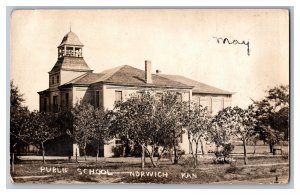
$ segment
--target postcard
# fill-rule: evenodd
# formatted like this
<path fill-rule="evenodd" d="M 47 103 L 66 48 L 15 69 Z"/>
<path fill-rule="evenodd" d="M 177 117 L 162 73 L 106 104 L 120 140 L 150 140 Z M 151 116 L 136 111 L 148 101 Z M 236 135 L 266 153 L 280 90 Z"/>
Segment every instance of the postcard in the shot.
<path fill-rule="evenodd" d="M 288 184 L 290 179 L 290 141 L 289 72 L 290 64 L 289 9 L 283 9 L 41 9 L 23 10 L 12 10 L 10 31 L 10 170 L 12 183 L 57 184 L 255 184 Z"/>

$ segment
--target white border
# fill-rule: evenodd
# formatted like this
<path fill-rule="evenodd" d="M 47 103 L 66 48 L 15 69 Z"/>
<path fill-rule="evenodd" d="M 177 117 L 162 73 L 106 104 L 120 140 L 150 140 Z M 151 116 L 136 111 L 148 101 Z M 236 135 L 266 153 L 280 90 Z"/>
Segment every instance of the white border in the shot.
<path fill-rule="evenodd" d="M 1 142 L 0 149 L 1 153 L 0 162 L 0 167 L 2 168 L 0 176 L 0 193 L 5 194 L 24 193 L 23 189 L 20 191 L 6 189 L 6 170 L 8 169 L 6 159 L 6 128 L 8 117 L 6 114 L 7 107 L 6 103 L 8 87 L 9 76 L 7 73 L 6 61 L 8 60 L 6 46 L 7 33 L 9 29 L 7 25 L 6 12 L 6 6 L 72 6 L 118 6 L 169 6 L 181 8 L 183 6 L 206 6 L 213 7 L 228 6 L 232 7 L 237 6 L 248 6 L 252 7 L 257 6 L 294 6 L 294 30 L 293 28 L 294 41 L 290 43 L 294 45 L 294 55 L 293 59 L 294 63 L 293 71 L 290 76 L 295 80 L 290 81 L 294 84 L 294 100 L 299 100 L 299 93 L 298 89 L 299 77 L 293 73 L 299 73 L 299 52 L 300 54 L 299 47 L 299 15 L 300 9 L 299 1 L 295 0 L 238 0 L 210 0 L 206 1 L 182 0 L 177 0 L 173 1 L 167 0 L 114 0 L 107 1 L 85 0 L 47 0 L 43 1 L 33 0 L 1 0 L 0 3 L 0 30 L 1 35 L 0 38 L 1 46 L 0 55 L 0 82 L 1 96 L 0 107 L 1 113 L 0 132 Z M 243 189 L 233 190 L 229 189 L 225 190 L 219 189 L 202 189 L 189 191 L 177 189 L 172 190 L 167 193 L 193 193 L 197 194 L 202 193 L 243 194 L 248 192 L 252 194 L 256 193 L 281 194 L 288 193 L 295 194 L 299 194 L 299 169 L 297 165 L 299 165 L 299 143 L 297 140 L 294 144 L 294 186 L 295 190 L 289 190 L 285 189 L 281 190 L 275 189 L 268 189 L 267 191 L 260 189 L 247 190 Z M 296 118 L 299 116 L 298 102 L 294 101 L 294 135 L 292 139 L 299 138 L 299 119 Z M 157 191 L 147 190 L 134 190 L 135 193 L 166 193 L 163 188 Z M 25 194 L 40 194 L 44 192 L 44 190 L 38 190 L 28 189 Z M 99 192 L 96 188 L 88 192 L 94 194 L 99 193 L 103 194 L 110 193 L 110 190 L 102 190 Z M 128 193 L 133 194 L 132 190 L 117 189 L 116 193 L 121 194 Z M 79 189 L 74 189 L 67 193 L 80 194 L 85 193 Z M 55 193 L 63 190 L 54 189 Z M 82 187 L 87 188 L 87 186 Z"/>

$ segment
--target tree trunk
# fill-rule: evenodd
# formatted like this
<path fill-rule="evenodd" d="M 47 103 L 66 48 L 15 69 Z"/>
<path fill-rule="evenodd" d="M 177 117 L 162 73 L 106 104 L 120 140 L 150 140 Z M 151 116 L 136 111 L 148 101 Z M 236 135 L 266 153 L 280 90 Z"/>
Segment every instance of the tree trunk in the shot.
<path fill-rule="evenodd" d="M 176 141 L 173 143 L 174 147 L 174 164 L 178 164 L 177 152 L 176 145 Z"/>
<path fill-rule="evenodd" d="M 154 153 L 153 150 L 151 154 L 147 148 L 146 149 L 149 155 L 149 157 L 153 166 L 153 167 L 157 167 L 157 164 L 155 163 L 153 157 Z"/>
<path fill-rule="evenodd" d="M 256 142 L 254 142 L 254 146 L 253 155 L 255 155 L 256 151 Z"/>
<path fill-rule="evenodd" d="M 172 157 L 172 150 L 169 146 L 169 159 L 171 163 L 173 162 Z"/>
<path fill-rule="evenodd" d="M 84 151 L 85 161 L 87 161 L 86 155 L 86 151 L 87 139 L 85 135 L 84 140 L 84 149 L 83 147 Z"/>
<path fill-rule="evenodd" d="M 78 163 L 78 152 L 76 147 L 75 153 L 76 159 L 76 163 Z"/>
<path fill-rule="evenodd" d="M 162 157 L 164 153 L 165 149 L 165 147 L 164 147 L 161 153 L 161 155 L 160 153 L 157 159 L 156 165 L 159 166 L 159 161 Z"/>
<path fill-rule="evenodd" d="M 243 144 L 244 154 L 244 163 L 246 166 L 247 162 L 247 153 L 246 146 L 246 142 L 247 141 L 243 140 Z"/>
<path fill-rule="evenodd" d="M 270 152 L 271 153 L 273 153 L 273 144 L 271 143 L 269 144 Z"/>
<path fill-rule="evenodd" d="M 86 145 L 85 143 L 83 149 L 85 160 L 86 161 L 87 161 L 86 154 Z"/>
<path fill-rule="evenodd" d="M 41 146 L 42 144 L 42 152 L 43 160 L 43 164 L 45 164 L 45 156 L 44 143 L 42 142 Z"/>
<path fill-rule="evenodd" d="M 144 145 L 141 145 L 142 149 L 141 163 L 141 169 L 144 170 L 145 162 L 145 150 Z"/>
<path fill-rule="evenodd" d="M 96 160 L 96 164 L 97 163 L 99 154 L 99 145 L 97 145 Z"/>
<path fill-rule="evenodd" d="M 196 142 L 196 145 L 194 159 L 194 170 L 197 166 L 198 156 L 198 142 Z"/>
<path fill-rule="evenodd" d="M 200 137 L 199 141 L 200 140 L 201 149 L 202 153 L 202 155 L 203 157 L 205 153 L 203 143 Z"/>

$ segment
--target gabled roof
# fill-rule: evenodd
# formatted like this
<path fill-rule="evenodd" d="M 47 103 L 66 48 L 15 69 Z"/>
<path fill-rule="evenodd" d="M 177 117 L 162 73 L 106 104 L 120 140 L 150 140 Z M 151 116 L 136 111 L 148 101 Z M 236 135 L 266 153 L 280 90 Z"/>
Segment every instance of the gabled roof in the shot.
<path fill-rule="evenodd" d="M 64 70 L 68 70 L 85 71 L 91 71 L 91 70 L 85 61 L 82 57 L 77 57 L 65 56 L 65 57 L 58 59 L 56 63 L 50 72 L 52 72 L 57 71 L 62 69 Z"/>
<path fill-rule="evenodd" d="M 197 81 L 184 77 L 185 76 L 176 75 L 158 74 L 161 76 L 169 79 L 175 81 L 180 82 L 187 85 L 194 86 L 194 87 L 192 90 L 193 93 L 197 93 L 212 94 L 233 94 L 233 92 L 231 92 L 214 87 Z"/>
<path fill-rule="evenodd" d="M 152 74 L 152 83 L 145 83 L 145 71 L 132 67 L 128 65 L 124 65 L 115 68 L 109 69 L 97 74 L 95 73 L 87 73 L 79 77 L 78 77 L 67 83 L 65 85 L 71 84 L 78 85 L 88 85 L 101 82 L 110 84 L 123 85 L 143 86 L 156 87 L 162 87 L 185 88 L 189 89 L 193 87 L 188 85 L 160 76 L 161 75 Z"/>
<path fill-rule="evenodd" d="M 83 45 L 76 34 L 73 32 L 71 31 L 65 35 L 62 40 L 62 41 L 58 47 L 65 45 L 81 46 L 83 46 Z"/>

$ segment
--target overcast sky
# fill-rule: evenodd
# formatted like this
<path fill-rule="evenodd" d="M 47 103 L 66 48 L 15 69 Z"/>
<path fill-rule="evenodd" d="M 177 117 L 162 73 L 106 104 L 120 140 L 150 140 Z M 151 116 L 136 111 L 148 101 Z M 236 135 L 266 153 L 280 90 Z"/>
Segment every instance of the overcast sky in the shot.
<path fill-rule="evenodd" d="M 113 67 L 127 64 L 144 70 L 144 60 L 151 60 L 153 74 L 157 68 L 164 74 L 173 74 L 182 75 L 222 89 L 234 92 L 233 99 L 233 105 L 244 107 L 251 103 L 251 99 L 259 99 L 263 97 L 265 90 L 276 85 L 289 83 L 289 51 L 288 12 L 284 10 L 196 10 L 189 9 L 165 10 L 117 10 L 38 10 L 16 11 L 12 14 L 11 27 L 11 64 L 10 69 L 11 77 L 24 95 L 27 104 L 31 110 L 39 108 L 39 100 L 37 92 L 48 88 L 48 73 L 54 65 L 57 59 L 57 47 L 65 34 L 69 32 L 71 22 L 73 32 L 77 34 L 84 46 L 83 55 L 90 68 L 96 73 Z M 216 37 L 228 38 L 230 42 L 237 39 L 241 44 L 232 45 L 218 43 Z M 250 51 L 248 55 L 247 46 L 248 41 Z"/>

